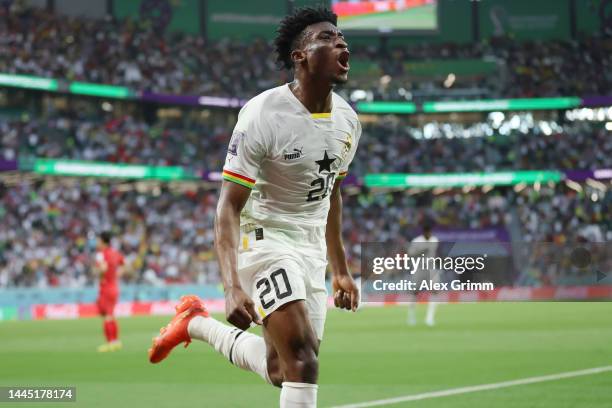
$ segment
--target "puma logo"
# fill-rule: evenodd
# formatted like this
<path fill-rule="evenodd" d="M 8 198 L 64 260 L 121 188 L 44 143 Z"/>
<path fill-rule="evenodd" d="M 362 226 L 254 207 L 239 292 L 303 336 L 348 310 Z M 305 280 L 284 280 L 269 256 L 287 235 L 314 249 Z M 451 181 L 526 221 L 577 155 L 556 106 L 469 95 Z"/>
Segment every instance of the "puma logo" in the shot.
<path fill-rule="evenodd" d="M 284 160 L 292 160 L 297 159 L 303 156 L 303 147 L 299 148 L 293 148 L 293 151 L 291 152 L 284 152 Z"/>

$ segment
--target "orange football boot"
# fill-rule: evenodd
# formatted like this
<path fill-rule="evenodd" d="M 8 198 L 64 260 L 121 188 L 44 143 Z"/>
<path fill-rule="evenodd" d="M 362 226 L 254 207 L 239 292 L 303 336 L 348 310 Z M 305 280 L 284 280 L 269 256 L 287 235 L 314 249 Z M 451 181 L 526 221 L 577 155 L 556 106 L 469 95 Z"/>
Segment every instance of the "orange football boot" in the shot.
<path fill-rule="evenodd" d="M 167 357 L 174 347 L 184 342 L 186 347 L 190 344 L 191 340 L 188 331 L 188 324 L 193 317 L 198 316 L 209 317 L 209 314 L 200 298 L 194 295 L 181 296 L 180 303 L 175 307 L 176 315 L 166 327 L 161 328 L 160 335 L 153 339 L 152 347 L 148 351 L 149 359 L 151 363 L 158 363 Z"/>

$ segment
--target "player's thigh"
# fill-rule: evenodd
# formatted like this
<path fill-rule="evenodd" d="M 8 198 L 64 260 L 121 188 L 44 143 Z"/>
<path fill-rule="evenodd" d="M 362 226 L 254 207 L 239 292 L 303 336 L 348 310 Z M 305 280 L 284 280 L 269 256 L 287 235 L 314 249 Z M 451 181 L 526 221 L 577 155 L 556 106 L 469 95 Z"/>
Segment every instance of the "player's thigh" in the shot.
<path fill-rule="evenodd" d="M 265 335 L 273 346 L 278 359 L 279 368 L 285 381 L 309 382 L 316 383 L 318 372 L 317 358 L 319 346 L 319 341 L 310 320 L 305 300 L 296 300 L 280 306 L 264 320 Z"/>
<path fill-rule="evenodd" d="M 276 385 L 280 385 L 280 381 L 275 381 L 275 378 L 282 378 L 282 374 L 280 370 L 280 362 L 279 355 L 277 351 L 271 335 L 268 330 L 264 325 L 262 332 L 263 332 L 263 336 L 266 346 L 267 368 L 272 380 Z M 320 348 L 321 340 L 319 339 L 316 345 L 317 346 L 315 352 L 317 356 Z M 318 338 L 318 334 L 316 328 L 316 323 L 312 323 L 315 334 Z"/>
<path fill-rule="evenodd" d="M 256 311 L 262 318 L 264 322 L 264 334 L 268 347 L 268 372 L 274 374 L 275 362 L 280 373 L 286 373 L 290 366 L 305 360 L 310 364 L 315 360 L 318 349 L 317 337 L 309 318 L 308 308 L 306 302 L 309 292 L 310 283 L 306 271 L 307 267 L 298 255 L 279 254 L 278 248 L 259 248 L 255 251 L 239 255 L 239 268 L 238 272 L 242 285 L 254 302 Z"/>
<path fill-rule="evenodd" d="M 283 379 L 278 352 L 277 352 L 274 344 L 270 335 L 264 326 L 262 329 L 263 335 L 264 340 L 266 345 L 266 352 L 267 368 L 268 374 L 270 379 L 273 384 L 280 387 L 282 385 Z"/>
<path fill-rule="evenodd" d="M 98 308 L 100 315 L 111 318 L 114 314 L 114 310 L 117 302 L 117 295 L 113 293 L 101 293 L 98 298 L 97 303 Z"/>
<path fill-rule="evenodd" d="M 305 330 L 307 326 L 306 321 L 300 322 L 301 318 L 291 317 L 292 322 L 298 321 L 299 330 L 289 330 L 293 333 L 297 332 L 300 335 L 296 336 L 285 330 L 287 323 L 280 319 L 281 313 L 276 314 L 279 319 L 273 318 L 271 324 L 266 324 L 271 318 L 264 319 L 263 334 L 264 340 L 266 344 L 266 354 L 268 375 L 273 384 L 280 387 L 285 379 L 285 367 L 281 368 L 281 360 L 277 348 L 278 340 L 274 343 L 274 334 L 269 331 L 277 329 L 282 339 L 293 341 L 297 338 L 299 344 L 310 350 L 314 349 L 314 356 L 318 358 L 318 354 L 323 331 L 324 321 L 325 317 L 314 319 L 311 311 L 312 307 L 309 303 L 310 297 L 306 302 L 307 315 L 306 318 L 311 323 L 312 331 L 317 339 L 313 344 L 313 334 Z M 283 352 L 284 358 L 294 360 L 299 357 L 300 352 Z M 276 312 L 269 315 L 274 316 Z"/>
<path fill-rule="evenodd" d="M 248 291 L 255 304 L 255 308 L 264 322 L 264 336 L 269 344 L 273 345 L 277 355 L 281 354 L 276 347 L 277 342 L 275 338 L 276 322 L 285 320 L 286 316 L 291 316 L 291 328 L 287 322 L 281 324 L 289 330 L 282 332 L 282 326 L 280 334 L 296 333 L 299 337 L 297 341 L 303 338 L 309 340 L 314 330 L 310 320 L 309 311 L 310 286 L 305 271 L 306 265 L 298 259 L 287 257 L 275 258 L 273 254 L 261 253 L 261 259 L 265 261 L 256 265 L 256 271 L 249 274 L 242 274 L 249 279 L 244 279 L 243 284 L 248 287 Z M 274 353 L 269 357 L 275 357 Z"/>

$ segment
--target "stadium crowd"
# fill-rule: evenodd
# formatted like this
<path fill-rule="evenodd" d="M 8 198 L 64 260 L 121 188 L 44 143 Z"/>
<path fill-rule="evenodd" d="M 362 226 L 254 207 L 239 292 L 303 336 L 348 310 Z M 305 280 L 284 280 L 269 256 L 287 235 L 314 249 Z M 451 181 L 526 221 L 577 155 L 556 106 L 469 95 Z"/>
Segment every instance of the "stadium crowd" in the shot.
<path fill-rule="evenodd" d="M 186 282 L 215 284 L 219 282 L 219 274 L 213 252 L 212 223 L 217 192 L 201 190 L 179 193 L 163 188 L 147 192 L 121 188 L 118 184 L 80 181 L 60 184 L 48 180 L 35 183 L 27 182 L 0 188 L 0 256 L 0 286 L 55 286 L 78 287 L 93 283 L 91 264 L 97 231 L 110 230 L 115 234 L 115 243 L 126 256 L 127 279 L 134 282 L 154 284 Z M 520 227 L 520 235 L 512 238 L 525 242 L 550 242 L 561 245 L 582 240 L 601 242 L 612 239 L 612 192 L 597 192 L 587 185 L 581 193 L 560 184 L 553 187 L 543 186 L 539 189 L 528 187 L 518 193 L 512 189 L 474 190 L 466 193 L 459 190 L 436 194 L 429 192 L 374 193 L 363 189 L 357 194 L 344 197 L 344 237 L 352 269 L 359 270 L 360 244 L 364 242 L 384 242 L 405 243 L 418 234 L 424 220 L 434 223 L 435 227 L 456 229 L 509 228 L 513 222 Z"/>
<path fill-rule="evenodd" d="M 610 254 L 610 242 L 612 238 L 612 194 L 609 189 L 604 191 L 587 185 L 574 187 L 577 191 L 562 185 L 551 187 L 544 187 L 538 192 L 531 190 L 519 197 L 516 203 L 516 213 L 522 227 L 524 241 L 518 243 L 514 249 L 518 257 L 523 260 L 514 284 L 522 286 L 577 285 L 595 283 L 595 269 L 609 270 L 612 265 Z M 588 251 L 587 257 L 578 255 L 584 250 Z"/>
<path fill-rule="evenodd" d="M 283 74 L 276 68 L 268 46 L 265 42 L 256 40 L 247 45 L 229 41 L 207 42 L 203 38 L 179 34 L 163 36 L 148 24 L 127 19 L 119 21 L 112 18 L 102 19 L 77 18 L 50 14 L 43 10 L 32 8 L 19 13 L 10 12 L 0 17 L 0 72 L 41 76 L 88 82 L 130 86 L 137 89 L 176 94 L 198 94 L 239 97 L 252 96 L 260 90 L 274 86 L 283 80 Z"/>
<path fill-rule="evenodd" d="M 364 136 L 352 170 L 359 174 L 374 172 L 450 172 L 489 171 L 519 169 L 594 169 L 612 165 L 612 142 L 607 131 L 600 125 L 587 122 L 575 122 L 562 125 L 532 123 L 528 125 L 511 119 L 500 125 L 484 122 L 467 125 L 444 123 L 429 123 L 420 129 L 394 121 L 364 126 Z"/>
<path fill-rule="evenodd" d="M 260 39 L 245 43 L 228 40 L 214 42 L 205 40 L 201 37 L 175 33 L 163 35 L 145 21 L 77 18 L 52 14 L 36 8 L 13 12 L 0 7 L 0 72 L 128 86 L 138 90 L 177 94 L 189 94 L 249 98 L 266 89 L 287 82 L 288 76 L 275 65 L 271 44 Z M 485 89 L 485 97 L 512 97 L 586 95 L 606 94 L 612 86 L 612 40 L 594 37 L 572 41 L 520 42 L 507 38 L 496 38 L 475 44 L 433 44 L 386 48 L 376 45 L 351 47 L 355 63 L 374 61 L 378 68 L 364 77 L 354 75 L 343 91 L 347 97 L 356 89 L 370 91 L 375 99 L 407 99 L 422 93 L 445 97 L 439 90 L 453 97 L 448 88 L 453 86 L 439 77 L 419 77 L 411 74 L 405 62 L 429 60 L 478 59 L 496 62 L 496 75 L 470 75 L 458 77 L 455 87 Z"/>
<path fill-rule="evenodd" d="M 404 100 L 407 94 L 433 95 L 441 99 L 453 99 L 453 89 L 462 87 L 466 90 L 480 90 L 471 96 L 497 98 L 544 97 L 576 95 L 605 95 L 612 86 L 612 53 L 612 38 L 584 37 L 574 41 L 517 41 L 510 38 L 500 37 L 474 44 L 424 44 L 407 47 L 396 47 L 384 53 L 377 47 L 360 48 L 357 54 L 361 59 L 377 61 L 382 73 L 394 80 L 371 82 L 366 89 L 371 89 L 374 100 Z M 409 61 L 448 60 L 461 60 L 478 59 L 497 63 L 497 72 L 493 75 L 475 74 L 455 77 L 451 82 L 447 76 L 439 78 L 419 78 L 411 75 Z M 470 92 L 464 92 L 461 97 L 470 99 Z M 355 83 L 355 87 L 364 85 Z"/>
<path fill-rule="evenodd" d="M 167 191 L 153 193 L 123 192 L 115 185 L 82 182 L 72 185 L 55 185 L 46 189 L 43 183 L 25 183 L 1 189 L 0 210 L 3 222 L 0 228 L 0 286 L 82 286 L 92 282 L 91 267 L 98 233 L 105 230 L 112 231 L 126 259 L 127 271 L 137 273 L 130 279 L 155 284 L 162 282 L 219 282 L 212 256 L 212 225 L 216 195 L 210 192 L 198 191 L 187 194 L 177 194 Z"/>
<path fill-rule="evenodd" d="M 560 125 L 553 122 L 540 122 L 514 118 L 496 122 L 487 121 L 468 125 L 432 122 L 422 127 L 411 126 L 402 121 L 390 120 L 365 125 L 357 156 L 352 165 L 351 173 L 361 176 L 371 172 L 457 172 L 520 169 L 598 169 L 612 166 L 612 140 L 602 124 L 583 121 L 570 122 Z M 131 116 L 109 117 L 104 121 L 74 119 L 61 116 L 56 118 L 29 120 L 0 119 L 0 146 L 3 159 L 12 160 L 18 157 L 41 157 L 156 165 L 181 165 L 200 171 L 218 171 L 222 168 L 231 131 L 227 126 L 209 124 L 202 122 L 193 123 L 160 121 L 150 125 Z"/>
<path fill-rule="evenodd" d="M 94 282 L 91 266 L 97 232 L 111 230 L 121 251 L 125 254 L 129 281 L 157 284 L 177 282 L 219 283 L 219 275 L 212 248 L 212 223 L 217 194 L 214 189 L 178 192 L 164 185 L 143 192 L 130 183 L 112 184 L 99 181 L 46 179 L 0 186 L 0 286 L 81 287 Z M 34 8 L 10 13 L 0 6 L 0 72 L 118 85 L 155 92 L 248 98 L 265 89 L 284 83 L 290 78 L 276 67 L 270 43 L 260 40 L 243 43 L 227 40 L 214 42 L 183 34 L 160 34 L 145 22 L 109 19 L 96 20 L 55 15 Z M 593 37 L 573 41 L 517 42 L 503 37 L 474 44 L 432 44 L 401 47 L 354 46 L 351 51 L 354 64 L 371 60 L 376 66 L 375 75 L 355 76 L 339 91 L 347 98 L 362 90 L 375 99 L 410 99 L 422 95 L 455 95 L 448 90 L 479 88 L 489 97 L 515 97 L 608 94 L 612 86 L 612 40 Z M 560 184 L 529 187 L 432 191 L 373 192 L 363 187 L 345 198 L 344 237 L 353 269 L 358 270 L 361 242 L 373 241 L 407 242 L 416 235 L 425 219 L 437 228 L 460 229 L 503 228 L 514 231 L 512 238 L 527 242 L 550 242 L 561 245 L 582 240 L 601 242 L 612 240 L 612 192 L 597 186 Z M 472 124 L 431 122 L 419 128 L 403 120 L 385 118 L 377 123 L 364 123 L 364 134 L 350 172 L 360 177 L 371 172 L 456 172 L 519 169 L 595 169 L 612 167 L 612 140 L 601 124 L 583 121 L 559 123 L 535 120 L 528 115 L 498 116 Z M 127 114 L 108 113 L 92 119 L 76 112 L 55 112 L 21 120 L 0 117 L 0 159 L 41 157 L 156 165 L 180 165 L 203 171 L 219 171 L 224 161 L 231 128 L 215 121 L 160 120 L 152 122 Z M 454 84 L 437 77 L 414 77 L 406 62 L 472 59 L 495 62 L 497 74 L 459 77 Z"/>
<path fill-rule="evenodd" d="M 89 120 L 61 116 L 47 119 L 19 120 L 0 120 L 0 146 L 5 160 L 13 160 L 18 157 L 35 157 L 58 158 L 167 166 L 178 165 L 206 170 L 217 170 L 222 167 L 231 131 L 224 127 L 216 126 L 200 122 L 192 127 L 183 122 L 179 125 L 172 123 L 158 123 L 151 125 L 130 116 L 110 117 L 103 121 Z"/>

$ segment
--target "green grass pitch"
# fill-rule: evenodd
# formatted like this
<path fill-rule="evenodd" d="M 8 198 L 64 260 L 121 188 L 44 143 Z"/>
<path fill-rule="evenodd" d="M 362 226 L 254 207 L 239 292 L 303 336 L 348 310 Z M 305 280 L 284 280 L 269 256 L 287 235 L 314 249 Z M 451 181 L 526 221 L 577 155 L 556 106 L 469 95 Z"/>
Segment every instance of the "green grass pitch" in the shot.
<path fill-rule="evenodd" d="M 393 12 L 384 12 L 354 16 L 340 17 L 338 22 L 341 29 L 364 29 L 368 30 L 389 29 L 428 30 L 435 30 L 437 27 L 437 23 L 436 7 L 432 4 L 408 9 L 403 11 Z"/>
<path fill-rule="evenodd" d="M 438 326 L 430 328 L 421 324 L 425 306 L 419 306 L 420 326 L 409 328 L 405 323 L 407 310 L 403 307 L 365 308 L 354 314 L 333 310 L 328 315 L 325 338 L 321 350 L 319 406 L 323 407 L 523 378 L 612 365 L 612 303 L 508 303 L 504 304 L 443 304 L 438 309 Z M 0 322 L 0 385 L 68 385 L 77 387 L 77 403 L 63 405 L 72 407 L 278 407 L 278 390 L 265 384 L 255 375 L 235 368 L 203 343 L 195 342 L 186 349 L 175 350 L 169 359 L 158 365 L 148 364 L 146 351 L 153 336 L 168 317 L 141 317 L 120 320 L 124 349 L 118 353 L 98 354 L 95 350 L 102 338 L 100 320 Z M 398 404 L 393 406 L 422 408 L 439 407 L 464 408 L 470 407 L 595 408 L 612 406 L 612 372 L 548 382 Z M 19 407 L 38 407 L 42 405 L 19 403 Z M 0 402 L 0 408 L 10 405 Z"/>

